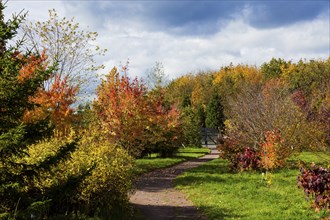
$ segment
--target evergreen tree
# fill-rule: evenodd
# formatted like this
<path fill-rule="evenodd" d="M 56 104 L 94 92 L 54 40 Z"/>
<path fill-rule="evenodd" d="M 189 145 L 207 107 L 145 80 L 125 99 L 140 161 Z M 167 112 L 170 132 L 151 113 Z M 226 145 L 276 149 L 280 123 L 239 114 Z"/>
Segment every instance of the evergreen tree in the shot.
<path fill-rule="evenodd" d="M 4 21 L 3 11 L 5 7 L 1 0 L 0 2 L 0 218 L 13 218 L 22 219 L 34 217 L 41 218 L 53 201 L 36 187 L 34 186 L 33 181 L 43 172 L 47 172 L 61 161 L 65 159 L 70 152 L 74 150 L 76 146 L 76 142 L 69 143 L 61 147 L 57 154 L 50 156 L 36 164 L 28 164 L 23 162 L 22 157 L 27 156 L 27 147 L 37 141 L 50 135 L 52 130 L 52 127 L 47 120 L 28 123 L 23 120 L 24 112 L 28 109 L 32 109 L 35 105 L 29 101 L 29 97 L 33 96 L 37 91 L 50 76 L 53 68 L 47 68 L 42 57 L 34 56 L 31 52 L 25 53 L 19 52 L 21 44 L 14 47 L 7 47 L 7 42 L 15 37 L 18 28 L 25 15 L 14 16 L 10 21 Z"/>
<path fill-rule="evenodd" d="M 206 120 L 205 120 L 207 128 L 215 128 L 219 130 L 219 132 L 222 132 L 224 128 L 224 120 L 225 120 L 223 111 L 223 107 L 221 103 L 221 99 L 220 95 L 216 93 L 211 98 L 211 99 L 208 104 L 206 110 Z"/>

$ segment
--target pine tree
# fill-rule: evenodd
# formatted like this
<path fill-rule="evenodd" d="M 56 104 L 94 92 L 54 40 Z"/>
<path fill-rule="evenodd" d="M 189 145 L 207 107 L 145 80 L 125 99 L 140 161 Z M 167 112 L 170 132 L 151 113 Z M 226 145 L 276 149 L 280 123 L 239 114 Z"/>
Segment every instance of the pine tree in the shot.
<path fill-rule="evenodd" d="M 3 14 L 4 4 L 0 0 L 0 219 L 15 218 L 20 219 L 37 215 L 42 216 L 42 211 L 46 212 L 52 201 L 49 197 L 41 192 L 35 187 L 31 186 L 31 182 L 43 172 L 47 172 L 53 167 L 66 158 L 68 154 L 74 150 L 76 146 L 76 142 L 69 143 L 61 147 L 57 154 L 50 156 L 36 164 L 27 164 L 23 162 L 19 162 L 22 157 L 27 155 L 26 151 L 29 146 L 37 141 L 50 135 L 53 127 L 49 124 L 48 120 L 44 120 L 31 123 L 25 123 L 22 118 L 26 109 L 33 109 L 34 104 L 30 102 L 30 99 L 50 76 L 53 69 L 45 65 L 45 57 L 36 56 L 29 52 L 25 53 L 19 52 L 21 44 L 14 47 L 7 47 L 7 43 L 15 37 L 18 28 L 25 16 L 23 15 L 14 16 L 11 20 L 5 22 Z"/>

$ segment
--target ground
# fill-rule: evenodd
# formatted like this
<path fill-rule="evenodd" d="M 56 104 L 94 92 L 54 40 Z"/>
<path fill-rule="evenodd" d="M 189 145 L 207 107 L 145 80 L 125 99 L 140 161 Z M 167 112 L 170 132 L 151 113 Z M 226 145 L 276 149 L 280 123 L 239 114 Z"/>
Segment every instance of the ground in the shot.
<path fill-rule="evenodd" d="M 140 219 L 154 220 L 183 219 L 195 219 L 206 220 L 206 218 L 186 197 L 182 192 L 174 188 L 173 180 L 185 171 L 189 169 L 197 167 L 204 163 L 219 157 L 219 153 L 216 149 L 212 149 L 210 153 L 200 158 L 181 163 L 172 167 L 156 170 L 143 175 L 136 181 L 136 191 L 130 196 L 130 201 L 135 208 L 137 215 L 141 216 Z"/>

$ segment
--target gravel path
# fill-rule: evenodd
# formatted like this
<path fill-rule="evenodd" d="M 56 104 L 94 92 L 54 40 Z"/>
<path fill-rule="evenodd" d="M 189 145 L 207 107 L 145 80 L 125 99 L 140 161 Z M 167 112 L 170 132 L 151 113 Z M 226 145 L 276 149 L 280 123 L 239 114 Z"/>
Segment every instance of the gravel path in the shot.
<path fill-rule="evenodd" d="M 208 161 L 218 158 L 219 152 L 215 149 L 211 149 L 211 153 L 200 158 L 181 163 L 172 167 L 161 169 L 159 169 L 143 175 L 137 180 L 135 193 L 131 196 L 130 201 L 140 212 L 143 216 L 143 219 L 150 220 L 186 219 L 193 219 L 206 220 L 206 217 L 201 214 L 193 205 L 191 201 L 187 200 L 184 194 L 174 188 L 173 180 L 180 174 L 189 169 L 197 167 Z"/>

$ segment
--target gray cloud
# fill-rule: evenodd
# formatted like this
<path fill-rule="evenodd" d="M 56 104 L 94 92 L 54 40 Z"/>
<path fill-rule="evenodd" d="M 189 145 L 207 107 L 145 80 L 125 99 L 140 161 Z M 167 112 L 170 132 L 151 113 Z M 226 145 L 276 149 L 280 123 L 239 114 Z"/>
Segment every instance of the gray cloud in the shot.
<path fill-rule="evenodd" d="M 314 19 L 323 12 L 329 10 L 329 2 L 325 1 L 234 1 L 198 1 L 102 1 L 92 2 L 88 1 L 78 2 L 74 1 L 72 2 L 68 1 L 64 4 L 70 5 L 80 10 L 83 6 L 86 16 L 93 15 L 92 20 L 97 20 L 96 25 L 101 25 L 107 20 L 114 20 L 118 22 L 129 20 L 135 20 L 147 24 L 146 27 L 153 31 L 164 31 L 172 34 L 181 35 L 204 35 L 215 34 L 231 20 L 238 16 L 239 17 L 244 16 L 244 19 L 252 26 L 258 28 L 273 28 Z"/>

